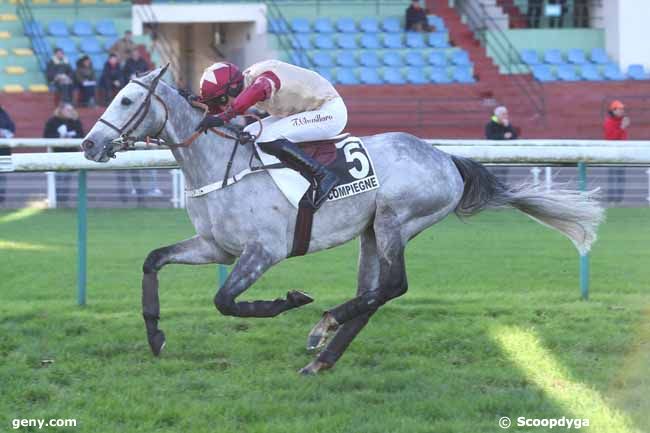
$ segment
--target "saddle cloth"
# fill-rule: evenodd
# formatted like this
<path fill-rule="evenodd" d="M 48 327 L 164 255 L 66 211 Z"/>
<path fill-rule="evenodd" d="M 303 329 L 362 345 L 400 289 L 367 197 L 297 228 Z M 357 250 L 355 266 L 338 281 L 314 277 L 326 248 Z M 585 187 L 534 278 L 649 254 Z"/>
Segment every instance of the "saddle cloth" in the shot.
<path fill-rule="evenodd" d="M 329 195 L 328 201 L 333 201 L 359 194 L 380 187 L 370 156 L 360 138 L 344 134 L 329 140 L 301 143 L 297 143 L 306 153 L 336 173 L 339 178 L 339 183 Z M 277 186 L 294 207 L 298 208 L 300 201 L 311 185 L 302 175 L 293 169 L 285 168 L 267 170 Z M 265 153 L 257 146 L 257 150 L 263 165 L 271 165 L 281 162 L 275 157 Z"/>

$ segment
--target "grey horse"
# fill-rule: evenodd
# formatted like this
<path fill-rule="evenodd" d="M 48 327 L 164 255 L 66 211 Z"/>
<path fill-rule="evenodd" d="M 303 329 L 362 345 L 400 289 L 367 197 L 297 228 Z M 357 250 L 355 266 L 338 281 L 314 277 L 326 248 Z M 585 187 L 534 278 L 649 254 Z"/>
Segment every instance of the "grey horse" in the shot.
<path fill-rule="evenodd" d="M 301 373 L 312 374 L 332 367 L 379 307 L 408 291 L 404 254 L 406 243 L 422 231 L 454 212 L 460 216 L 470 216 L 488 208 L 513 207 L 569 238 L 582 253 L 587 252 L 595 240 L 597 228 L 603 217 L 603 211 L 591 195 L 572 190 L 543 191 L 533 186 L 508 187 L 499 181 L 482 165 L 470 159 L 453 156 L 438 150 L 417 137 L 404 133 L 394 132 L 361 138 L 372 158 L 380 184 L 380 188 L 351 197 L 325 203 L 314 216 L 312 239 L 308 253 L 335 247 L 359 237 L 360 249 L 356 297 L 325 312 L 308 337 L 308 348 L 323 348 Z M 254 284 L 267 269 L 290 256 L 297 211 L 275 185 L 267 171 L 260 171 L 222 189 L 188 200 L 187 211 L 197 233 L 194 237 L 151 251 L 143 264 L 142 305 L 148 340 L 154 354 L 158 356 L 165 343 L 165 336 L 158 326 L 160 315 L 157 274 L 166 264 L 236 264 L 224 284 L 215 294 L 214 303 L 221 314 L 243 317 L 271 317 L 313 301 L 302 292 L 289 292 L 285 298 L 250 302 L 237 301 L 237 297 Z M 203 113 L 191 105 L 178 91 L 161 80 L 165 68 L 155 70 L 124 87 L 85 138 L 82 146 L 87 159 L 104 163 L 118 151 L 126 150 L 130 142 L 157 135 L 168 143 L 180 143 L 192 134 Z M 172 147 L 172 151 L 191 190 L 223 180 L 231 149 L 228 140 L 213 134 L 202 134 L 188 147 Z M 233 162 L 232 172 L 236 173 L 249 167 L 252 145 L 241 147 Z"/>

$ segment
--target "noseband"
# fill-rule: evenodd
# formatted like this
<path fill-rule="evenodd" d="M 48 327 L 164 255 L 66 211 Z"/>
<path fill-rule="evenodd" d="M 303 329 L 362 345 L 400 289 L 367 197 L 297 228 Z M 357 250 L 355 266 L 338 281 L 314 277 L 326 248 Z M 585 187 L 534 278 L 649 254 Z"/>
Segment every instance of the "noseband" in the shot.
<path fill-rule="evenodd" d="M 146 136 L 147 143 L 151 139 L 157 139 L 163 131 L 167 123 L 169 116 L 169 110 L 162 98 L 155 93 L 159 80 L 155 79 L 151 86 L 149 86 L 137 80 L 134 79 L 129 82 L 134 83 L 146 89 L 147 93 L 145 99 L 140 105 L 136 111 L 121 128 L 100 117 L 98 121 L 108 126 L 119 134 L 119 138 L 113 141 L 114 144 L 125 144 L 127 147 L 134 144 L 138 139 L 130 134 L 137 129 L 147 116 L 151 107 L 152 96 L 164 106 L 165 116 L 164 121 L 154 136 Z M 114 152 L 113 154 L 109 156 L 114 156 Z"/>

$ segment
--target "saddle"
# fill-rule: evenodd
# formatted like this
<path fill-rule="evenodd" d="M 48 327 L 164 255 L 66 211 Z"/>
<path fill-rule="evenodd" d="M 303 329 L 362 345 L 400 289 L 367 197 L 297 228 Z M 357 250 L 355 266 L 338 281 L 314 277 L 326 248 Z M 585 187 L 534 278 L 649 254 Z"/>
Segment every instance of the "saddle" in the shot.
<path fill-rule="evenodd" d="M 290 257 L 305 255 L 310 245 L 313 216 L 316 211 L 312 200 L 314 189 L 312 184 L 305 193 L 299 203 L 295 226 L 293 243 Z M 344 133 L 326 140 L 313 141 L 296 143 L 306 154 L 325 166 L 329 166 L 336 161 L 337 155 L 336 143 L 337 143 L 349 137 L 350 133 Z"/>

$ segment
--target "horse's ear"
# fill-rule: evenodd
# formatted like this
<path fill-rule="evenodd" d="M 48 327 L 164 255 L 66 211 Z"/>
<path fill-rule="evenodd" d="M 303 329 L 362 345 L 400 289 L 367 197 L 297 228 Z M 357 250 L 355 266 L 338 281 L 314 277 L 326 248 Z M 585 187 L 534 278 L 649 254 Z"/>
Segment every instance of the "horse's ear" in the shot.
<path fill-rule="evenodd" d="M 153 85 L 153 83 L 157 84 L 159 82 L 166 72 L 170 64 L 171 63 L 167 63 L 164 67 L 162 67 L 160 71 L 153 80 L 152 83 Z"/>

